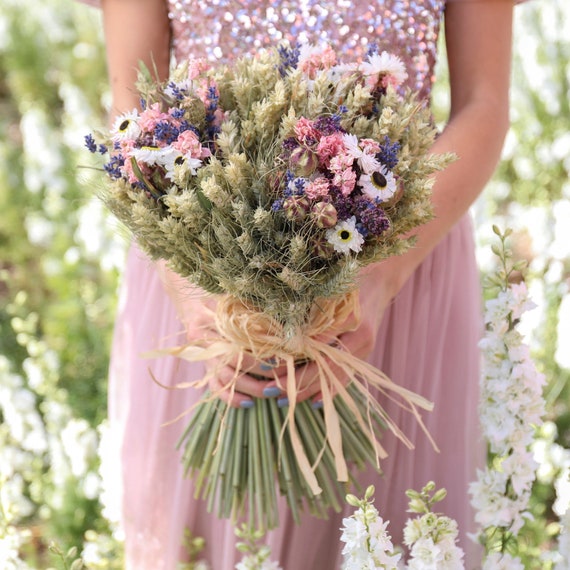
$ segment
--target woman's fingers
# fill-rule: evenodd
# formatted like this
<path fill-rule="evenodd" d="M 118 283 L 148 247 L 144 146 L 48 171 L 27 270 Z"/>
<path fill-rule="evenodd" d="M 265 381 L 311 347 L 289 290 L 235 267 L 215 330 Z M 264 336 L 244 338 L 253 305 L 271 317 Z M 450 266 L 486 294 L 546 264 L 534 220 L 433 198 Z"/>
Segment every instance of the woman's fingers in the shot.
<path fill-rule="evenodd" d="M 250 357 L 246 357 L 242 360 L 233 362 L 217 371 L 210 383 L 211 390 L 230 406 L 246 408 L 255 406 L 255 399 L 264 398 L 277 398 L 278 405 L 282 407 L 289 405 L 287 390 L 287 368 L 271 357 L 260 362 Z M 311 400 L 312 407 L 317 409 L 322 406 L 321 377 L 322 371 L 315 362 L 309 362 L 295 369 L 296 402 Z M 374 347 L 375 331 L 364 318 L 359 327 L 340 336 L 339 340 L 344 350 L 359 358 L 366 358 Z M 347 381 L 344 370 L 333 361 L 327 358 L 327 367 L 341 383 Z M 329 384 L 330 388 L 334 396 L 334 388 Z M 240 371 L 236 371 L 236 366 L 240 366 Z"/>
<path fill-rule="evenodd" d="M 235 407 L 249 408 L 255 404 L 254 399 L 269 398 L 279 398 L 283 393 L 277 384 L 276 380 L 266 380 L 260 379 L 238 372 L 229 365 L 220 369 L 212 378 L 209 383 L 211 391 L 230 406 Z"/>

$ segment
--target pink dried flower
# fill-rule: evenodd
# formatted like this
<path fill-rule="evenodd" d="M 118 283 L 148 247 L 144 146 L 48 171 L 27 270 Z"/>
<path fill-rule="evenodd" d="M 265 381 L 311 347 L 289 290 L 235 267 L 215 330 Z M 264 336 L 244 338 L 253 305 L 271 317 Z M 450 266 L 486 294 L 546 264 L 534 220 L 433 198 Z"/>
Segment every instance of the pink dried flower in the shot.
<path fill-rule="evenodd" d="M 188 79 L 193 80 L 201 74 L 209 70 L 211 67 L 210 63 L 204 58 L 191 58 L 188 63 Z"/>
<path fill-rule="evenodd" d="M 333 184 L 339 188 L 343 196 L 347 196 L 351 194 L 355 187 L 356 181 L 356 173 L 350 168 L 345 169 L 336 173 L 333 179 Z"/>
<path fill-rule="evenodd" d="M 329 167 L 331 158 L 343 152 L 344 148 L 342 133 L 334 133 L 334 134 L 322 137 L 318 142 L 317 151 L 321 164 L 327 168 Z"/>
<path fill-rule="evenodd" d="M 307 75 L 310 79 L 314 79 L 319 70 L 325 70 L 329 69 L 337 63 L 336 54 L 329 44 L 325 44 L 320 46 L 316 46 L 308 44 L 301 45 L 298 64 L 298 68 Z"/>
<path fill-rule="evenodd" d="M 347 169 L 351 168 L 354 162 L 354 158 L 348 154 L 338 154 L 331 159 L 329 165 L 330 170 L 334 173 L 340 173 Z"/>
<path fill-rule="evenodd" d="M 311 199 L 315 199 L 322 198 L 328 196 L 329 192 L 330 185 L 328 180 L 324 177 L 319 177 L 314 180 L 308 183 L 305 187 L 305 194 Z"/>
<path fill-rule="evenodd" d="M 144 131 L 151 133 L 153 132 L 157 124 L 162 121 L 170 121 L 171 119 L 170 115 L 161 111 L 159 103 L 155 103 L 149 107 L 141 113 L 139 121 L 139 125 L 142 129 Z"/>
<path fill-rule="evenodd" d="M 366 138 L 362 138 L 360 141 L 360 146 L 364 153 L 370 154 L 374 155 L 380 152 L 380 146 L 378 142 L 372 139 Z"/>
<path fill-rule="evenodd" d="M 198 138 L 194 132 L 190 130 L 186 130 L 179 135 L 177 140 L 172 143 L 172 146 L 182 154 L 185 155 L 189 155 L 194 158 L 205 158 L 211 155 L 209 149 L 202 147 Z"/>
<path fill-rule="evenodd" d="M 141 181 L 140 180 L 133 170 L 132 161 L 132 157 L 125 157 L 125 161 L 122 169 L 124 174 L 127 178 L 129 183 L 134 184 Z M 151 168 L 146 165 L 145 163 L 137 161 L 138 167 L 144 176 L 151 176 L 152 172 Z"/>
<path fill-rule="evenodd" d="M 306 144 L 313 144 L 320 139 L 320 133 L 314 126 L 314 121 L 311 120 L 304 117 L 300 117 L 296 124 L 294 128 L 295 136 L 301 143 Z"/>

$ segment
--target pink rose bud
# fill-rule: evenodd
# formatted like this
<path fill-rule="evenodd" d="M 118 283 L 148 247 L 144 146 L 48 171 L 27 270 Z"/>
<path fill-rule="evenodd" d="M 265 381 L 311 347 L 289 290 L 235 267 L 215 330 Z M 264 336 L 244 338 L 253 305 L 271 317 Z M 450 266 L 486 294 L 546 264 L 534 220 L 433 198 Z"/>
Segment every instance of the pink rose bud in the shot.
<path fill-rule="evenodd" d="M 284 200 L 283 207 L 284 212 L 287 218 L 293 221 L 302 221 L 308 214 L 310 207 L 310 202 L 306 196 L 292 196 Z"/>
<path fill-rule="evenodd" d="M 337 212 L 333 204 L 326 202 L 318 202 L 312 207 L 311 214 L 318 228 L 326 228 L 326 229 L 334 227 L 337 223 L 338 215 L 337 217 Z"/>
<path fill-rule="evenodd" d="M 318 155 L 307 148 L 301 147 L 297 147 L 292 153 L 290 157 L 290 163 L 294 172 L 298 175 L 308 177 L 315 171 L 319 164 Z"/>

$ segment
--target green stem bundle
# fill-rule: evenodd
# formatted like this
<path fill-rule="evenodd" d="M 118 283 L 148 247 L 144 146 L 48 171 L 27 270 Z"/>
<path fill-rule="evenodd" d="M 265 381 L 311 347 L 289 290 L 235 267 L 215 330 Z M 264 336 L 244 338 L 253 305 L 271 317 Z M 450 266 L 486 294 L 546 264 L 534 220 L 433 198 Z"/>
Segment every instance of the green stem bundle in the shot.
<path fill-rule="evenodd" d="M 323 411 L 313 409 L 309 401 L 298 403 L 295 408 L 295 421 L 305 453 L 311 462 L 322 492 L 316 496 L 308 486 L 297 462 L 290 439 L 286 409 L 279 408 L 275 399 L 257 399 L 252 409 L 235 409 L 206 393 L 178 444 L 183 451 L 183 463 L 186 474 L 195 478 L 195 495 L 205 500 L 209 512 L 216 511 L 219 517 L 246 520 L 249 528 L 262 531 L 277 527 L 279 523 L 278 494 L 284 496 L 296 523 L 300 522 L 301 513 L 306 510 L 315 516 L 326 518 L 330 510 L 340 512 L 348 487 L 356 483 L 350 474 L 348 482 L 338 482 L 333 453 L 326 436 L 326 430 Z M 361 430 L 355 417 L 342 398 L 334 398 L 334 404 L 341 420 L 343 451 L 348 464 L 361 469 L 367 464 L 376 465 L 376 455 L 368 436 Z M 364 403 L 356 387 L 349 385 L 347 389 L 365 418 Z M 379 435 L 384 426 L 380 416 L 372 416 L 374 434 Z"/>

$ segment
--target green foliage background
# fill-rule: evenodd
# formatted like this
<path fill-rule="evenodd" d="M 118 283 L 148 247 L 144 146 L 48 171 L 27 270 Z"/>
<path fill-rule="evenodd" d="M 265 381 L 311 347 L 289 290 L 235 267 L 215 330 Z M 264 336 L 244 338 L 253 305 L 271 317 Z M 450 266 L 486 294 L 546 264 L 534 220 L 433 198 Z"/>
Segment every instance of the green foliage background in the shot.
<path fill-rule="evenodd" d="M 106 416 L 106 374 L 117 288 L 125 244 L 93 195 L 98 176 L 88 168 L 92 160 L 82 145 L 86 132 L 105 123 L 108 90 L 99 11 L 68 0 L 0 0 L 0 354 L 37 394 L 39 411 L 44 402 L 54 400 L 68 405 L 74 418 L 84 418 L 94 429 Z M 513 74 L 513 125 L 497 175 L 474 210 L 481 250 L 487 249 L 492 224 L 515 227 L 514 253 L 530 262 L 530 275 L 538 284 L 540 315 L 532 332 L 532 348 L 548 381 L 547 396 L 550 418 L 557 426 L 556 442 L 570 448 L 569 370 L 554 358 L 560 341 L 559 306 L 568 293 L 570 280 L 570 258 L 541 245 L 557 240 L 558 212 L 570 198 L 570 43 L 570 11 L 566 0 L 537 0 L 517 8 L 515 55 Z M 105 529 L 97 501 L 75 492 L 76 481 L 70 480 L 64 505 L 49 505 L 49 517 L 38 508 L 26 521 L 34 531 L 39 560 L 49 539 L 56 538 L 65 546 L 81 543 L 86 529 Z M 536 485 L 533 508 L 539 522 L 529 527 L 529 569 L 537 550 L 547 544 L 555 530 L 545 524 L 555 520 L 550 509 L 554 498 L 550 479 Z M 438 117 L 443 118 L 447 106 L 444 68 L 434 95 Z M 31 381 L 26 363 L 33 360 L 50 372 L 40 384 Z M 490 271 L 491 266 L 483 253 L 482 271 Z"/>

